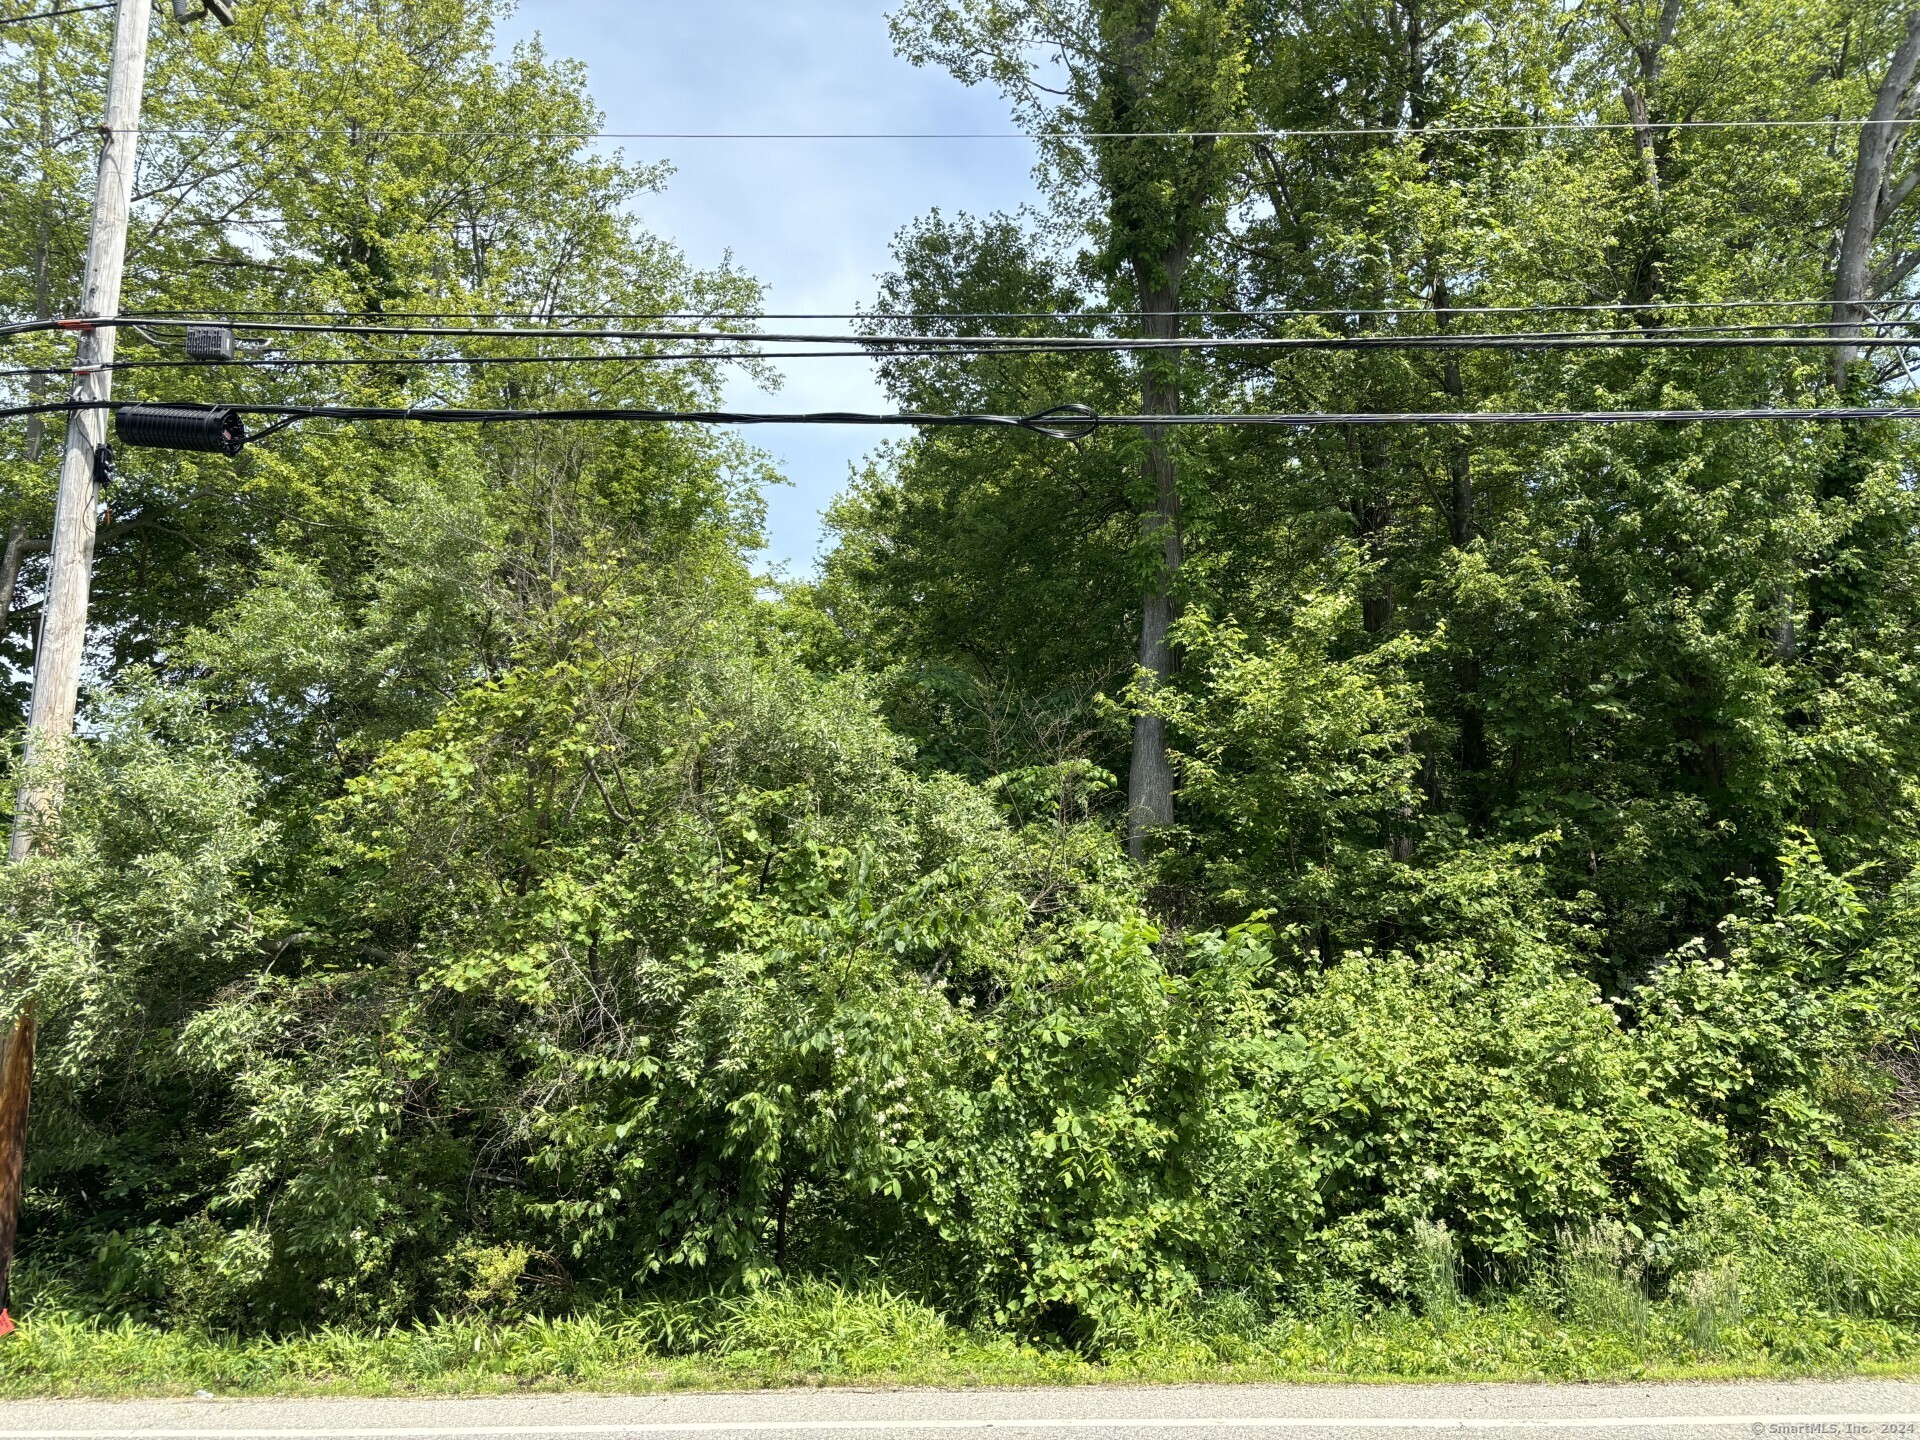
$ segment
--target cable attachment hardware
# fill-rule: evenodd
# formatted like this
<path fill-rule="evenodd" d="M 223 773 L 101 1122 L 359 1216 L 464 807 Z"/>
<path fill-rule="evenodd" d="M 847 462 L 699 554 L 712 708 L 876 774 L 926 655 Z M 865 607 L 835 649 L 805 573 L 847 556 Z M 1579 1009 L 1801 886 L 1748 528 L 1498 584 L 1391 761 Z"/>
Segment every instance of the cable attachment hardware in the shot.
<path fill-rule="evenodd" d="M 1098 413 L 1090 407 L 1077 403 L 1067 403 L 1026 416 L 1016 421 L 1018 427 L 1052 438 L 1074 441 L 1090 437 L 1098 427 Z"/>
<path fill-rule="evenodd" d="M 103 444 L 94 449 L 92 474 L 95 487 L 104 488 L 111 485 L 116 476 L 114 447 Z"/>
<path fill-rule="evenodd" d="M 237 16 L 230 0 L 192 0 L 173 0 L 173 19 L 184 25 L 212 16 L 222 27 L 232 27 L 236 22 Z"/>
<path fill-rule="evenodd" d="M 116 411 L 115 426 L 119 441 L 128 446 L 238 455 L 247 443 L 247 434 L 239 411 L 233 407 L 207 404 L 160 403 L 127 405 Z"/>

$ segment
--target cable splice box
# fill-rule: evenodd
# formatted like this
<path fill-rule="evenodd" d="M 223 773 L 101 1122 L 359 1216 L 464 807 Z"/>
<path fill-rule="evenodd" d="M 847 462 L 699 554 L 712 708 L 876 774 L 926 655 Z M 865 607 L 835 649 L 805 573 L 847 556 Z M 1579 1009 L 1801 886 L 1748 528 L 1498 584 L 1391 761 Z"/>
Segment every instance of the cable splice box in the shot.
<path fill-rule="evenodd" d="M 221 325 L 195 325 L 186 326 L 185 345 L 188 358 L 209 363 L 224 363 L 234 359 L 234 333 L 231 328 Z"/>
<path fill-rule="evenodd" d="M 238 455 L 248 439 L 240 412 L 229 406 L 171 403 L 126 405 L 115 413 L 115 431 L 120 442 L 127 446 Z"/>

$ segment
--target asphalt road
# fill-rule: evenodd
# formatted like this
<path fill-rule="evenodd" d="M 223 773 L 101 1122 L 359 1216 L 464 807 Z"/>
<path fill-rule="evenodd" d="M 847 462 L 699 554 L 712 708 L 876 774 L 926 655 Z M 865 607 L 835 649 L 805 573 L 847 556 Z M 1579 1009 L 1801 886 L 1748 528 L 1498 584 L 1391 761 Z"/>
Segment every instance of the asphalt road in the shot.
<path fill-rule="evenodd" d="M 486 1440 L 605 1440 L 865 1440 L 896 1435 L 908 1440 L 973 1440 L 984 1432 L 1002 1432 L 1008 1440 L 1377 1440 L 1434 1433 L 1515 1437 L 1604 1436 L 1611 1440 L 1725 1440 L 1732 1436 L 1920 1438 L 1920 1381 L 1849 1381 L 1670 1385 L 1243 1386 L 1010 1390 L 964 1392 L 827 1390 L 646 1396 L 520 1395 L 466 1399 L 165 1401 L 20 1401 L 0 1403 L 0 1440 L 329 1440 Z"/>

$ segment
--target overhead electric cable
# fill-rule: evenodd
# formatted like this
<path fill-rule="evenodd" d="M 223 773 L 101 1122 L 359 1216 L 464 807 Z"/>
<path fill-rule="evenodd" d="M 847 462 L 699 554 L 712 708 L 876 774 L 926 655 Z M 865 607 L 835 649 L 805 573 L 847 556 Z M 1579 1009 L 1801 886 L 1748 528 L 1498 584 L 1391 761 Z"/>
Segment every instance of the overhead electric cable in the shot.
<path fill-rule="evenodd" d="M 602 422 L 737 425 L 838 425 L 915 428 L 1018 428 L 1058 438 L 1081 438 L 1099 428 L 1264 427 L 1295 428 L 1398 425 L 1493 425 L 1920 420 L 1920 407 L 1844 407 L 1612 410 L 1520 412 L 1278 412 L 1108 415 L 1073 404 L 1024 415 L 978 413 L 754 412 L 604 408 L 531 410 L 413 407 L 308 406 L 247 403 L 217 408 L 240 415 L 275 417 L 288 424 L 303 419 L 416 422 L 434 424 L 496 424 L 522 422 Z M 0 419 L 91 410 L 119 411 L 137 406 L 153 409 L 157 402 L 111 401 L 45 403 L 0 409 Z"/>
<path fill-rule="evenodd" d="M 1374 138 L 1381 139 L 1415 139 L 1478 134 L 1528 134 L 1632 132 L 1639 128 L 1633 121 L 1578 120 L 1574 121 L 1478 122 L 1416 126 L 1364 126 L 1213 130 L 1100 131 L 1071 130 L 966 132 L 650 131 L 611 132 L 385 128 L 358 128 L 351 133 L 322 127 L 243 127 L 226 133 L 236 137 L 335 139 L 363 142 L 374 139 L 405 138 L 460 140 L 595 141 L 609 140 L 759 142 L 798 141 L 1123 141 L 1134 140 Z M 1664 121 L 1651 128 L 1687 131 L 1824 129 L 1909 124 L 1905 119 L 1876 119 L 1872 117 L 1803 118 Z M 145 134 L 167 139 L 169 132 L 148 130 Z"/>
<path fill-rule="evenodd" d="M 117 0 L 105 0 L 99 3 L 55 9 L 21 16 L 0 18 L 0 27 L 8 26 L 113 8 Z"/>
<path fill-rule="evenodd" d="M 517 422 L 603 421 L 743 425 L 782 424 L 822 424 L 1018 428 L 1060 438 L 1079 438 L 1097 418 L 1084 406 L 1066 405 L 1027 415 L 972 413 L 939 414 L 910 412 L 883 414 L 856 412 L 756 413 L 694 410 L 663 410 L 631 407 L 530 410 L 421 407 L 309 406 L 249 403 L 214 407 L 180 402 L 179 410 L 199 412 L 215 409 L 237 415 L 277 417 L 285 423 L 306 419 L 353 421 L 409 421 L 444 424 L 487 424 Z M 82 411 L 166 408 L 171 402 L 114 401 L 48 402 L 0 409 L 0 419 Z"/>
<path fill-rule="evenodd" d="M 1828 308 L 1835 303 L 1831 297 L 1802 300 L 1774 299 L 1699 301 L 1557 303 L 1517 306 L 1453 306 L 1437 310 L 1430 305 L 1363 308 L 1207 308 L 1149 312 L 1136 310 L 783 312 L 695 310 L 659 311 L 515 311 L 503 310 L 347 312 L 324 310 L 232 310 L 220 312 L 223 318 L 298 319 L 346 321 L 513 319 L 531 321 L 693 320 L 754 322 L 767 320 L 1132 319 L 1152 314 L 1192 318 L 1338 318 L 1362 316 L 1569 313 L 1628 313 L 1669 310 Z M 205 310 L 149 310 L 126 316 L 124 320 L 192 318 L 207 324 Z M 1872 308 L 1920 304 L 1918 297 L 1860 302 Z"/>
<path fill-rule="evenodd" d="M 758 350 L 701 352 L 540 355 L 323 357 L 247 358 L 213 364 L 198 360 L 129 360 L 85 369 L 56 365 L 0 370 L 0 379 L 43 378 L 104 372 L 172 370 L 266 371 L 300 369 L 398 369 L 402 368 L 693 363 L 738 363 L 770 360 L 980 358 L 1007 356 L 1127 353 L 1144 347 L 1118 342 L 1099 344 L 1040 344 L 1012 346 L 927 346 L 876 355 L 872 349 Z M 1533 351 L 1818 348 L 1899 349 L 1920 348 L 1920 336 L 1859 336 L 1802 335 L 1646 337 L 1625 334 L 1588 336 L 1412 337 L 1313 337 L 1285 345 L 1255 340 L 1229 347 L 1197 341 L 1183 348 L 1252 351 L 1274 348 L 1317 351 L 1424 349 L 1528 350 Z"/>
<path fill-rule="evenodd" d="M 994 414 L 876 414 L 848 412 L 768 413 L 631 411 L 619 409 L 529 412 L 472 410 L 399 410 L 238 406 L 241 413 L 287 417 L 375 420 L 425 420 L 440 423 L 495 423 L 518 420 L 637 421 L 747 425 L 820 424 L 915 427 L 1012 427 L 1049 435 L 1078 429 L 1145 427 L 1404 425 L 1600 423 L 1638 423 L 1672 421 L 1843 421 L 1920 419 L 1920 408 L 1847 407 L 1556 412 L 1292 413 L 1113 415 L 1074 412 L 1068 405 L 1026 416 Z"/>
<path fill-rule="evenodd" d="M 1609 347 L 1692 337 L 1725 338 L 1785 330 L 1826 331 L 1831 325 L 1825 321 L 1657 328 L 1639 331 L 1439 332 L 1414 335 L 1102 337 L 928 334 L 864 335 L 700 330 L 344 324 L 238 320 L 224 323 L 237 332 L 373 338 L 552 340 L 599 340 L 660 343 L 857 345 L 870 348 L 944 347 L 1006 352 L 1256 349 L 1507 348 L 1566 341 L 1570 348 Z M 183 328 L 210 322 L 167 318 L 112 317 L 86 321 L 56 320 L 29 322 L 10 327 L 6 334 L 105 326 Z M 1907 325 L 1908 321 L 1862 321 L 1870 326 Z M 1813 338 L 1778 337 L 1789 343 L 1819 343 Z"/>
<path fill-rule="evenodd" d="M 123 360 L 84 371 L 70 365 L 33 367 L 0 370 L 0 379 L 61 376 L 104 371 L 198 370 L 215 371 L 327 368 L 382 368 L 562 364 L 593 364 L 742 361 L 796 358 L 871 358 L 869 350 L 745 352 L 472 356 L 307 357 L 247 358 L 215 363 L 198 360 Z M 969 349 L 950 353 L 971 355 L 979 352 Z"/>

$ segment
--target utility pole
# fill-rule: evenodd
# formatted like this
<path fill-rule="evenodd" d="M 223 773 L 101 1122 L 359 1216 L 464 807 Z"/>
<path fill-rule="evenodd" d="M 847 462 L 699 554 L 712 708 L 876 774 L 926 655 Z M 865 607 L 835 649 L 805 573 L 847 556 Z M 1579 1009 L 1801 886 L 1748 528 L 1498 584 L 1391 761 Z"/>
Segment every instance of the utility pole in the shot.
<path fill-rule="evenodd" d="M 105 443 L 108 418 L 104 408 L 71 412 L 54 513 L 51 573 L 35 667 L 22 776 L 9 852 L 10 863 L 22 861 L 57 817 L 63 793 L 59 773 L 63 748 L 72 735 L 86 634 L 98 504 L 97 459 Z M 98 402 L 110 399 L 116 329 L 85 327 L 84 320 L 118 315 L 133 189 L 152 0 L 118 0 L 106 114 L 80 315 L 74 402 Z M 15 1019 L 0 1051 L 0 1336 L 14 1329 L 8 1309 L 10 1275 L 18 1221 L 37 1018 L 30 1002 Z"/>

